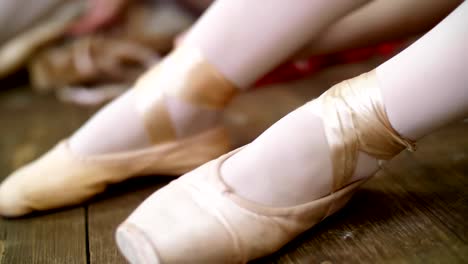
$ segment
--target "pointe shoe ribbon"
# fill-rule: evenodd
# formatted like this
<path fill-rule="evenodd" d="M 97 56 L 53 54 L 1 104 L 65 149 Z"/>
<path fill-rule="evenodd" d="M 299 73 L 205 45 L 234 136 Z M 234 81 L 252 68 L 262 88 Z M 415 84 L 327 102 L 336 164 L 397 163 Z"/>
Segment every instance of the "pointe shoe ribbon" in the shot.
<path fill-rule="evenodd" d="M 135 176 L 146 175 L 179 175 L 191 170 L 212 159 L 230 151 L 229 137 L 226 130 L 221 124 L 190 136 L 176 137 L 163 97 L 168 94 L 179 97 L 196 105 L 220 109 L 234 96 L 236 88 L 211 66 L 203 58 L 198 50 L 184 47 L 173 52 L 161 63 L 144 76 L 136 83 L 137 107 L 145 122 L 146 127 L 153 141 L 153 146 L 132 151 L 84 156 L 74 154 L 70 149 L 66 139 L 36 161 L 18 170 L 8 177 L 0 186 L 0 215 L 10 217 L 20 216 L 36 210 L 46 210 L 80 203 L 103 191 L 109 183 L 116 183 Z M 153 96 L 156 88 L 162 90 Z"/>
<path fill-rule="evenodd" d="M 343 207 L 364 180 L 347 183 L 354 170 L 358 151 L 364 151 L 379 158 L 389 159 L 405 148 L 413 148 L 414 144 L 410 141 L 401 137 L 389 124 L 373 71 L 349 81 L 337 84 L 316 101 L 323 107 L 322 118 L 332 154 L 335 183 L 329 195 L 307 203 L 289 207 L 268 207 L 247 200 L 235 194 L 222 180 L 219 169 L 224 161 L 239 151 L 237 150 L 208 163 L 174 181 L 151 196 L 141 204 L 117 230 L 116 237 L 120 250 L 131 263 L 243 263 L 273 253 L 300 234 Z"/>
<path fill-rule="evenodd" d="M 238 91 L 234 84 L 232 83 L 219 73 L 216 68 L 206 61 L 199 50 L 186 46 L 181 45 L 170 56 L 160 63 L 159 67 L 155 67 L 143 75 L 137 82 L 136 89 L 138 100 L 137 110 L 141 113 L 147 125 L 147 131 L 154 143 L 158 143 L 176 138 L 176 133 L 171 121 L 165 102 L 167 97 L 174 97 L 202 108 L 213 110 L 222 110 L 228 104 Z M 159 89 L 155 90 L 155 87 L 163 87 L 167 89 Z"/>

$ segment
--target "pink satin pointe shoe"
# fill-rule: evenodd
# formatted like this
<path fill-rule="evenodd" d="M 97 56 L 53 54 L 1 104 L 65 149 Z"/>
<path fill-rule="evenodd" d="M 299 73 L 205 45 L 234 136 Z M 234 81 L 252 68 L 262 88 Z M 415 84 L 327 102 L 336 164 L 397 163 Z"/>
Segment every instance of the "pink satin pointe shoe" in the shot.
<path fill-rule="evenodd" d="M 314 102 L 320 105 L 326 136 L 331 149 L 334 178 L 333 188 L 327 196 L 307 203 L 289 207 L 267 207 L 247 200 L 237 195 L 224 183 L 220 173 L 220 168 L 224 161 L 235 155 L 239 150 L 234 151 L 208 163 L 188 173 L 156 192 L 140 205 L 117 230 L 116 239 L 120 250 L 130 263 L 244 263 L 270 254 L 278 250 L 301 233 L 312 227 L 344 206 L 358 187 L 364 183 L 365 179 L 349 183 L 355 169 L 358 152 L 364 152 L 376 158 L 386 160 L 391 158 L 405 148 L 413 148 L 413 143 L 403 138 L 391 127 L 386 115 L 374 71 L 338 84 L 333 87 Z"/>
<path fill-rule="evenodd" d="M 153 144 L 149 147 L 130 151 L 83 156 L 73 153 L 69 147 L 68 139 L 64 140 L 39 159 L 17 170 L 0 185 L 0 216 L 15 217 L 39 210 L 45 210 L 78 204 L 105 190 L 108 184 L 117 183 L 132 177 L 143 175 L 180 175 L 197 167 L 204 163 L 229 151 L 230 144 L 226 129 L 220 125 L 185 137 L 178 137 L 166 107 L 166 98 L 175 98 L 201 108 L 221 111 L 235 94 L 237 89 L 210 65 L 205 60 L 198 50 L 187 47 L 180 47 L 154 68 L 138 80 L 135 86 L 136 106 L 143 119 Z M 126 133 L 120 127 L 116 133 Z"/>

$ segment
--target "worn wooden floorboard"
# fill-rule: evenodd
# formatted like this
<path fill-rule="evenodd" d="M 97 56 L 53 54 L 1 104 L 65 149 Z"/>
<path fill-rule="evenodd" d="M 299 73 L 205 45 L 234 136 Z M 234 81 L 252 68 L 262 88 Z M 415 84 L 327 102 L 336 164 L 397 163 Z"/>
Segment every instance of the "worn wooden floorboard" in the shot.
<path fill-rule="evenodd" d="M 0 93 L 0 179 L 4 178 L 14 169 L 35 158 L 52 147 L 57 141 L 67 135 L 78 127 L 90 112 L 85 110 L 59 104 L 54 98 L 34 96 L 23 88 L 23 90 L 9 91 Z M 83 206 L 75 208 L 41 214 L 36 214 L 26 218 L 10 220 L 0 219 L 0 263 L 4 264 L 15 263 L 86 263 L 86 230 Z"/>
<path fill-rule="evenodd" d="M 55 264 L 70 263 L 82 264 L 87 263 L 86 250 L 86 239 L 84 215 L 84 208 L 76 208 L 74 209 L 52 213 L 40 216 L 34 216 L 22 219 L 8 220 L 0 220 L 0 244 L 3 244 L 3 254 L 0 255 L 0 263 L 4 264 L 15 263 L 51 263 Z"/>
<path fill-rule="evenodd" d="M 404 163 L 400 166 L 394 168 L 393 175 L 404 175 L 405 171 L 415 172 L 409 177 L 398 177 L 398 182 L 416 198 L 420 203 L 464 242 L 468 244 L 468 226 L 467 222 L 468 212 L 468 123 L 464 122 L 449 127 L 426 138 L 423 144 L 416 153 L 406 153 L 407 156 L 411 156 L 413 163 Z"/>

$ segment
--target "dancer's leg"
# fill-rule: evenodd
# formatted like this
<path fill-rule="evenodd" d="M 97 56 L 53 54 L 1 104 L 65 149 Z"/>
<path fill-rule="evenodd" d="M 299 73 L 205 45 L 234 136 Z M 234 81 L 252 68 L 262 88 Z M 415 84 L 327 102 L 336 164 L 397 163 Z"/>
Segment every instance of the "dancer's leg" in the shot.
<path fill-rule="evenodd" d="M 377 68 L 378 86 L 374 89 L 380 89 L 389 119 L 393 127 L 405 137 L 416 140 L 437 128 L 468 114 L 468 76 L 465 71 L 468 58 L 466 51 L 466 43 L 468 43 L 468 25 L 465 20 L 468 15 L 468 3 L 465 2 L 427 34 L 407 49 Z M 329 193 L 333 181 L 329 148 L 322 123 L 321 116 L 319 105 L 314 101 L 293 112 L 275 124 L 256 140 L 224 163 L 222 173 L 225 180 L 237 193 L 251 200 L 274 206 L 294 205 L 316 199 Z M 377 161 L 361 152 L 353 179 L 370 176 L 377 168 Z"/>
<path fill-rule="evenodd" d="M 379 0 L 375 0 L 367 3 L 356 9 L 340 19 L 325 29 L 322 33 L 311 39 L 294 56 L 294 58 L 303 58 L 315 55 L 321 55 L 333 53 L 356 48 L 365 47 L 388 41 L 404 38 L 424 33 L 428 31 L 458 6 L 463 0 L 432 1 L 418 0 L 413 1 L 399 0 L 393 1 Z M 182 36 L 177 40 L 177 44 L 181 42 Z"/>
<path fill-rule="evenodd" d="M 247 87 L 262 75 L 274 67 L 304 44 L 310 38 L 318 34 L 327 26 L 368 0 L 340 1 L 336 0 L 320 1 L 299 0 L 292 3 L 280 0 L 250 1 L 246 0 L 232 1 L 222 0 L 215 2 L 192 29 L 184 42 L 184 46 L 189 46 L 198 48 L 206 59 L 229 80 L 239 87 Z M 133 107 L 137 104 L 131 91 L 104 108 L 96 115 L 71 138 L 70 144 L 72 149 L 78 153 L 87 154 L 108 152 L 138 148 L 150 144 L 149 136 L 145 136 L 145 129 L 142 122 Z M 185 136 L 204 130 L 218 122 L 219 112 L 202 110 L 196 106 L 176 100 L 167 102 L 169 114 L 174 124 L 178 135 Z M 123 134 L 115 135 L 115 128 L 125 126 Z M 198 126 L 187 133 L 186 128 L 192 126 L 195 122 Z M 154 94 L 158 94 L 161 87 L 154 86 Z M 149 97 L 157 95 L 148 94 Z M 171 67 L 177 68 L 177 64 Z M 178 81 L 176 75 L 174 81 Z"/>
<path fill-rule="evenodd" d="M 321 34 L 303 47 L 296 57 L 307 57 L 313 55 L 320 55 L 332 53 L 350 49 L 369 46 L 391 40 L 400 39 L 414 35 L 424 33 L 433 27 L 458 6 L 463 1 L 459 0 L 435 1 L 416 0 L 412 1 L 400 0 L 393 1 L 379 0 L 375 0 L 370 2 L 349 14 L 330 26 Z"/>
<path fill-rule="evenodd" d="M 265 1 L 250 1 L 246 0 L 234 1 L 225 1 L 221 0 L 213 3 L 186 36 L 184 42 L 193 45 L 199 45 L 212 63 L 229 78 L 240 87 L 247 87 L 302 46 L 309 40 L 319 35 L 325 28 L 350 12 L 369 1 L 366 0 L 340 1 L 314 1 L 300 0 L 293 3 L 281 0 Z"/>
<path fill-rule="evenodd" d="M 397 56 L 378 67 L 377 71 L 381 84 L 381 88 L 387 108 L 389 118 L 395 128 L 404 135 L 414 139 L 418 139 L 428 133 L 454 120 L 466 117 L 468 105 L 468 76 L 466 72 L 466 64 L 468 60 L 468 55 L 466 51 L 466 43 L 468 43 L 468 25 L 466 21 L 468 14 L 468 3 L 465 2 L 440 24 L 407 49 Z"/>

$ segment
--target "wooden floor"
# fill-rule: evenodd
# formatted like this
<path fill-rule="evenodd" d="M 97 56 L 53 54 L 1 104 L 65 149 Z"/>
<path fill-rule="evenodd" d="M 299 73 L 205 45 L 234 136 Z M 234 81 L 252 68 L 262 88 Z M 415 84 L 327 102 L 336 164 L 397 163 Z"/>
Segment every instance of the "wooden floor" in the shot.
<path fill-rule="evenodd" d="M 424 139 L 415 153 L 404 152 L 392 161 L 357 193 L 346 208 L 296 239 L 277 253 L 254 263 L 468 263 L 468 122 L 460 122 L 433 134 Z M 25 218 L 10 220 L 0 219 L 0 263 L 126 263 L 116 249 L 113 236 L 116 226 L 147 196 L 170 181 L 169 177 L 156 176 L 136 179 L 111 187 L 108 191 L 82 206 L 33 215 Z M 25 88 L 0 91 L 0 178 L 4 177 L 14 169 L 38 156 L 73 131 L 93 113 L 94 109 L 85 109 L 59 103 L 52 96 L 35 96 Z M 260 90 L 243 96 L 232 105 L 226 115 L 226 122 L 233 134 L 233 140 L 238 146 L 251 140 L 270 124 L 338 80 L 354 75 L 372 67 L 372 62 L 364 65 L 339 66 L 325 71 L 309 79 L 292 84 Z"/>

